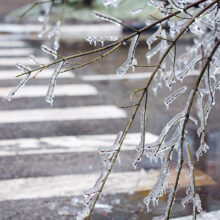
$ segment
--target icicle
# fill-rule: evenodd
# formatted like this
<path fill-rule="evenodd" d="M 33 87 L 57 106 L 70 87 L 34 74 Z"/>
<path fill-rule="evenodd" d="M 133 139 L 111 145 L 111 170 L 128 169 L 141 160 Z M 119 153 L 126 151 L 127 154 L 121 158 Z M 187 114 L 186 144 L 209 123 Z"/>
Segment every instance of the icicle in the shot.
<path fill-rule="evenodd" d="M 151 46 L 153 42 L 154 42 L 158 39 L 157 36 L 159 36 L 161 32 L 161 26 L 159 26 L 158 30 L 148 38 L 147 38 L 146 42 L 148 46 L 149 50 L 151 50 Z"/>
<path fill-rule="evenodd" d="M 116 74 L 120 76 L 124 75 L 132 64 L 134 57 L 135 53 L 135 49 L 136 49 L 138 43 L 139 35 L 136 35 L 136 36 L 132 38 L 132 39 L 128 53 L 128 56 L 125 62 L 117 69 Z"/>
<path fill-rule="evenodd" d="M 52 76 L 48 90 L 46 96 L 46 102 L 50 103 L 52 107 L 53 102 L 54 92 L 54 91 L 56 84 L 56 82 L 58 75 L 60 72 L 63 66 L 65 61 L 61 61 L 55 70 Z"/>
<path fill-rule="evenodd" d="M 56 60 L 57 58 L 57 52 L 51 48 L 50 48 L 45 45 L 41 45 L 41 50 L 46 53 L 52 55 Z"/>
<path fill-rule="evenodd" d="M 202 59 L 202 55 L 198 55 L 193 59 L 191 60 L 179 74 L 177 74 L 176 78 L 181 81 L 185 78 L 187 74 L 190 70 L 191 68 L 195 66 L 196 63 Z"/>
<path fill-rule="evenodd" d="M 177 99 L 180 95 L 186 92 L 187 88 L 188 87 L 184 86 L 180 88 L 171 93 L 168 97 L 164 99 L 164 103 L 166 106 L 168 110 L 170 104 L 174 102 L 173 101 Z"/>
<path fill-rule="evenodd" d="M 118 19 L 108 15 L 106 15 L 97 11 L 93 11 L 93 14 L 98 18 L 102 20 L 107 21 L 109 22 L 120 26 L 121 20 Z"/>
<path fill-rule="evenodd" d="M 16 92 L 23 87 L 24 87 L 30 76 L 30 74 L 28 74 L 24 77 L 26 78 L 24 78 L 19 82 L 18 86 L 15 87 L 8 95 L 6 99 L 9 101 L 11 101 Z"/>

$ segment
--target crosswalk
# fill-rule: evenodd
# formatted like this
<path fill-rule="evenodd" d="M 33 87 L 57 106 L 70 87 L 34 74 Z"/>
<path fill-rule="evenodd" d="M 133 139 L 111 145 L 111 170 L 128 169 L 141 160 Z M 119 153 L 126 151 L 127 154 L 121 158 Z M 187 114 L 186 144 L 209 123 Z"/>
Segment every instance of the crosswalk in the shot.
<path fill-rule="evenodd" d="M 92 186 L 98 177 L 102 166 L 97 151 L 98 147 L 111 145 L 114 141 L 117 132 L 121 129 L 128 115 L 125 110 L 117 106 L 105 97 L 105 104 L 94 104 L 101 96 L 101 92 L 91 81 L 116 80 L 116 76 L 81 76 L 75 83 L 76 75 L 71 72 L 60 74 L 55 92 L 55 102 L 60 102 L 59 107 L 48 106 L 43 108 L 36 107 L 41 106 L 48 88 L 47 86 L 53 70 L 49 69 L 39 74 L 35 80 L 35 84 L 30 83 L 16 94 L 14 102 L 18 104 L 2 102 L 7 106 L 0 113 L 0 129 L 1 133 L 0 148 L 0 159 L 2 164 L 0 178 L 0 205 L 5 202 L 16 208 L 16 204 L 28 201 L 33 202 L 37 200 L 78 196 L 85 190 Z M 121 160 L 126 163 L 118 166 L 120 170 L 112 172 L 103 194 L 108 194 L 137 192 L 150 190 L 159 174 L 157 169 L 134 171 L 131 166 L 131 152 L 135 153 L 135 147 L 140 139 L 140 134 L 136 131 L 127 135 L 123 151 L 125 155 Z M 0 98 L 4 100 L 17 79 L 15 76 L 20 73 L 14 67 L 17 62 L 27 65 L 31 64 L 26 56 L 35 51 L 22 40 L 0 41 L 0 84 Z M 143 74 L 129 75 L 126 79 L 141 79 L 149 76 Z M 156 140 L 157 136 L 146 132 L 146 141 L 150 143 Z M 215 181 L 201 171 L 197 178 L 209 178 L 209 183 L 215 185 Z M 42 56 L 37 59 L 41 63 L 48 63 L 51 59 Z M 76 99 L 82 100 L 75 106 Z M 33 214 L 36 207 L 32 207 L 31 213 Z M 129 158 L 129 165 L 125 165 Z M 183 186 L 187 185 L 185 180 Z M 86 103 L 82 101 L 90 100 Z"/>

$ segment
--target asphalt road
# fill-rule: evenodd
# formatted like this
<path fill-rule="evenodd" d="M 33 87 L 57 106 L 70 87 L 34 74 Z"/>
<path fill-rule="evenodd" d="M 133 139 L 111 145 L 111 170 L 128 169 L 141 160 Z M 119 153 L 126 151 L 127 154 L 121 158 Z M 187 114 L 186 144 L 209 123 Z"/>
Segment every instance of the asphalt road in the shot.
<path fill-rule="evenodd" d="M 113 71 L 126 57 L 126 49 L 122 51 L 116 62 L 113 57 L 108 58 L 106 62 L 89 67 L 82 70 L 61 75 L 57 82 L 57 91 L 52 108 L 45 100 L 44 94 L 46 94 L 52 71 L 51 70 L 43 72 L 35 79 L 31 79 L 25 88 L 19 92 L 11 102 L 5 101 L 5 96 L 12 88 L 18 84 L 19 80 L 13 77 L 20 71 L 16 71 L 15 64 L 18 60 L 23 63 L 29 62 L 26 56 L 30 51 L 38 56 L 45 63 L 51 57 L 47 57 L 38 50 L 40 42 L 11 39 L 1 38 L 0 45 L 0 177 L 0 219 L 4 220 L 75 219 L 75 215 L 82 207 L 82 192 L 92 186 L 99 174 L 102 167 L 101 160 L 96 149 L 101 146 L 108 146 L 112 144 L 117 133 L 124 128 L 130 114 L 130 109 L 119 108 L 123 106 L 130 105 L 129 96 L 132 91 L 143 86 L 147 79 L 147 73 L 129 74 L 133 79 L 126 78 L 122 80 L 115 77 Z M 154 216 L 162 215 L 167 199 L 163 197 L 158 209 L 150 208 L 152 213 L 148 214 L 142 201 L 155 182 L 158 175 L 158 164 L 151 165 L 148 161 L 143 161 L 135 172 L 131 164 L 135 155 L 135 146 L 140 142 L 139 127 L 139 115 L 131 128 L 121 155 L 121 161 L 117 162 L 110 180 L 96 208 L 92 219 L 113 219 L 117 220 L 128 219 L 150 219 Z M 204 203 L 205 210 L 209 211 L 220 209 L 220 196 L 217 189 L 219 177 L 217 144 L 213 143 L 215 158 L 205 165 L 206 169 L 198 173 L 199 190 Z M 162 127 L 175 112 L 182 108 L 181 103 L 167 112 L 162 100 L 169 94 L 169 89 L 162 89 L 157 98 L 150 94 L 149 127 L 146 141 L 152 142 L 159 133 Z M 174 217 L 190 214 L 190 208 L 182 209 L 178 198 L 173 216 Z M 67 54 L 73 51 L 81 51 L 83 45 L 71 46 L 64 43 L 61 52 Z M 213 118 L 209 119 L 213 122 L 210 128 L 212 136 L 216 138 L 215 132 L 219 132 L 219 122 Z M 179 198 L 184 194 L 184 188 L 179 191 Z M 215 116 L 219 114 L 219 108 L 213 112 Z M 143 60 L 143 55 L 140 51 L 139 57 Z M 194 83 L 191 78 L 187 84 Z M 182 188 L 186 186 L 183 180 Z M 193 134 L 193 125 L 190 126 Z M 216 171 L 213 175 L 213 166 Z M 180 103 L 184 100 L 180 98 Z"/>

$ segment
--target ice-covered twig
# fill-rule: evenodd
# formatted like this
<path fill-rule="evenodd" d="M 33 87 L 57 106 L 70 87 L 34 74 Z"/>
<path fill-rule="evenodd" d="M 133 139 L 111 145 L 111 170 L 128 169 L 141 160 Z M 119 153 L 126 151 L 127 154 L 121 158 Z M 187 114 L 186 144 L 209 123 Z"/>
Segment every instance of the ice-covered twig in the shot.
<path fill-rule="evenodd" d="M 46 53 L 53 56 L 56 60 L 57 58 L 57 51 L 53 49 L 48 47 L 49 46 L 43 45 L 41 45 L 41 50 Z"/>
<path fill-rule="evenodd" d="M 85 203 L 86 207 L 78 214 L 77 219 L 84 219 L 89 216 L 93 209 L 98 196 L 102 189 L 103 185 L 107 178 L 111 169 L 111 165 L 114 159 L 114 157 L 117 153 L 119 149 L 121 140 L 123 135 L 123 134 L 122 130 L 117 136 L 114 143 L 111 147 L 103 148 L 103 147 L 98 149 L 102 157 L 103 166 L 103 170 L 100 176 L 93 187 L 90 189 L 85 191 L 84 193 L 85 199 Z M 80 218 L 83 216 L 85 218 Z"/>
<path fill-rule="evenodd" d="M 146 124 L 146 118 L 147 102 L 148 95 L 146 92 L 145 96 L 146 96 L 145 100 L 145 104 L 141 112 L 140 121 L 140 125 L 141 139 L 139 145 L 136 147 L 137 153 L 136 157 L 133 163 L 134 168 L 136 169 L 137 165 L 140 161 L 144 153 L 145 147 L 145 140 Z"/>
<path fill-rule="evenodd" d="M 135 50 L 137 46 L 139 38 L 139 35 L 135 35 L 137 36 L 133 37 L 129 48 L 128 55 L 128 56 L 125 62 L 117 69 L 116 74 L 120 76 L 124 75 L 128 70 L 131 65 L 134 58 L 135 52 Z"/>
<path fill-rule="evenodd" d="M 169 96 L 164 99 L 164 103 L 166 106 L 168 110 L 169 106 L 169 105 L 181 95 L 187 91 L 187 88 L 188 87 L 184 86 L 180 88 L 171 93 Z"/>
<path fill-rule="evenodd" d="M 118 19 L 108 15 L 101 13 L 97 11 L 93 11 L 93 14 L 98 18 L 102 20 L 107 21 L 114 24 L 119 25 L 121 24 L 121 20 Z"/>
<path fill-rule="evenodd" d="M 7 98 L 8 101 L 11 101 L 12 100 L 14 95 L 15 95 L 17 91 L 21 89 L 23 87 L 24 87 L 30 76 L 30 74 L 27 74 L 19 83 L 8 95 Z"/>
<path fill-rule="evenodd" d="M 50 83 L 46 96 L 45 100 L 52 105 L 53 104 L 54 90 L 56 85 L 56 81 L 59 73 L 60 73 L 63 66 L 65 62 L 64 60 L 63 62 L 59 63 L 56 69 L 55 69 L 51 79 Z"/>

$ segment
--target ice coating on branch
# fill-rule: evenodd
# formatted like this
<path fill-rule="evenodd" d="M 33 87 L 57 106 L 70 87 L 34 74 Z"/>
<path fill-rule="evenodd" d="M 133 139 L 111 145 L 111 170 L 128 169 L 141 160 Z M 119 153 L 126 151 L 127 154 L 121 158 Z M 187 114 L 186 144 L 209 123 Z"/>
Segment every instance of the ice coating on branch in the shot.
<path fill-rule="evenodd" d="M 188 156 L 189 166 L 190 178 L 190 182 L 186 189 L 186 197 L 183 198 L 181 202 L 181 203 L 183 207 L 184 209 L 186 205 L 192 201 L 193 201 L 194 195 L 195 194 L 194 189 L 194 180 L 193 182 L 194 176 L 194 168 L 192 162 L 191 164 L 189 153 L 187 154 Z"/>
<path fill-rule="evenodd" d="M 100 42 L 102 47 L 103 45 L 104 47 L 104 42 L 109 41 L 117 41 L 118 39 L 118 37 L 116 36 L 87 36 L 86 38 L 86 42 L 87 40 L 90 44 L 90 45 L 94 44 L 94 46 L 97 46 L 97 43 Z"/>
<path fill-rule="evenodd" d="M 149 37 L 147 38 L 146 42 L 148 46 L 149 50 L 151 50 L 151 46 L 153 42 L 154 43 L 158 38 L 156 38 L 160 35 L 161 31 L 161 26 L 159 26 L 158 30 L 153 34 Z"/>
<path fill-rule="evenodd" d="M 205 139 L 205 135 L 204 130 L 201 135 L 200 142 L 200 146 L 196 153 L 197 160 L 199 161 L 199 159 L 202 155 L 204 151 L 205 154 L 209 148 L 210 147 L 206 144 Z"/>
<path fill-rule="evenodd" d="M 199 194 L 196 193 L 195 195 L 195 199 L 194 203 L 195 201 L 195 205 L 197 209 L 197 210 L 199 213 L 203 212 L 201 201 Z"/>
<path fill-rule="evenodd" d="M 55 35 L 53 44 L 53 48 L 56 52 L 59 48 L 59 45 L 60 35 L 61 21 L 57 21 L 55 31 Z"/>
<path fill-rule="evenodd" d="M 85 219 L 89 214 L 90 213 L 95 201 L 97 197 L 101 191 L 102 186 L 108 176 L 108 175 L 110 171 L 112 162 L 115 156 L 115 152 L 116 154 L 119 149 L 121 140 L 123 133 L 124 132 L 120 131 L 117 136 L 115 140 L 113 145 L 110 147 L 103 147 L 99 148 L 99 151 L 102 157 L 103 166 L 104 166 L 101 174 L 97 180 L 95 184 L 92 188 L 85 191 L 84 194 L 85 197 L 84 202 L 86 206 L 85 207 L 82 211 L 78 214 L 77 219 Z"/>
<path fill-rule="evenodd" d="M 141 138 L 140 142 L 136 148 L 137 154 L 133 163 L 134 168 L 136 169 L 137 165 L 141 160 L 141 158 L 144 152 L 145 142 L 145 116 L 146 112 L 145 107 L 144 107 L 141 112 L 140 121 L 140 128 Z"/>
<path fill-rule="evenodd" d="M 102 20 L 107 21 L 114 24 L 119 25 L 120 25 L 121 21 L 121 20 L 118 19 L 108 15 L 101 13 L 97 11 L 93 11 L 93 14 L 98 18 Z"/>
<path fill-rule="evenodd" d="M 175 192 L 174 191 L 174 187 L 171 187 L 168 197 L 166 210 L 164 215 L 156 217 L 155 217 L 151 220 L 164 220 L 168 219 L 168 214 L 170 206 L 171 201 L 172 203 L 173 196 Z M 171 208 L 171 211 L 174 204 L 174 201 Z"/>
<path fill-rule="evenodd" d="M 116 73 L 118 76 L 122 76 L 123 75 L 127 72 L 129 68 L 132 64 L 134 57 L 135 53 L 135 49 L 136 49 L 138 43 L 139 35 L 137 35 L 133 37 L 129 48 L 128 55 L 128 56 L 125 62 L 117 69 Z"/>
<path fill-rule="evenodd" d="M 159 52 L 161 51 L 161 46 L 162 45 L 158 44 L 157 45 L 152 48 L 154 49 L 152 49 L 145 54 L 146 60 L 147 58 L 148 63 L 150 63 L 150 59 Z"/>
<path fill-rule="evenodd" d="M 57 51 L 53 50 L 54 49 L 47 47 L 49 46 L 43 45 L 41 45 L 41 50 L 46 53 L 53 56 L 56 60 L 57 58 Z"/>
<path fill-rule="evenodd" d="M 182 71 L 178 74 L 177 74 L 176 78 L 181 81 L 185 78 L 188 72 L 194 67 L 196 63 L 202 59 L 202 55 L 200 54 L 198 55 L 187 64 Z"/>
<path fill-rule="evenodd" d="M 32 70 L 30 66 L 29 68 L 29 66 L 18 63 L 16 65 L 17 68 L 25 72 L 28 72 Z"/>
<path fill-rule="evenodd" d="M 171 128 L 172 127 L 182 121 L 180 120 L 184 118 L 185 118 L 186 112 L 184 111 L 175 115 L 166 125 L 163 129 L 159 137 L 155 142 L 148 144 L 145 145 L 145 155 L 148 157 L 152 157 L 151 153 L 149 156 L 149 150 L 153 149 L 158 151 L 162 149 L 162 146 L 164 149 L 164 145 L 166 147 L 166 144 L 162 145 L 167 135 Z M 176 137 L 174 137 L 173 141 L 174 141 Z M 178 141 L 178 140 L 179 139 L 175 140 Z M 171 142 L 172 144 L 172 141 Z"/>
<path fill-rule="evenodd" d="M 145 197 L 144 202 L 145 203 L 147 207 L 147 211 L 149 212 L 149 206 L 151 201 L 152 201 L 154 208 L 158 203 L 159 197 L 163 195 L 165 193 L 168 186 L 168 181 L 170 177 L 169 174 L 169 165 L 170 165 L 169 161 L 164 161 L 164 162 L 161 168 L 159 177 L 158 178 L 156 183 L 151 191 L 148 195 L 149 196 Z"/>
<path fill-rule="evenodd" d="M 164 99 L 164 103 L 166 106 L 168 110 L 170 104 L 178 98 L 178 97 L 186 92 L 187 88 L 188 87 L 184 86 L 180 88 L 171 93 L 168 97 Z"/>
<path fill-rule="evenodd" d="M 56 82 L 58 75 L 60 72 L 64 64 L 64 61 L 61 61 L 58 65 L 56 69 L 55 69 L 51 79 L 50 83 L 46 96 L 45 101 L 51 104 L 51 105 L 53 104 L 54 92 L 56 84 Z"/>
<path fill-rule="evenodd" d="M 43 8 L 42 9 L 44 12 L 44 18 L 42 15 L 39 20 L 41 22 L 43 22 L 42 30 L 41 31 L 38 35 L 39 38 L 42 38 L 43 36 L 47 31 L 47 26 L 49 21 L 49 17 L 53 4 L 52 0 L 51 2 L 47 2 L 43 4 L 42 5 Z"/>
<path fill-rule="evenodd" d="M 6 99 L 9 101 L 11 101 L 16 92 L 22 88 L 23 87 L 24 87 L 30 76 L 30 75 L 28 72 L 25 76 L 14 89 L 11 90 Z"/>
<path fill-rule="evenodd" d="M 198 120 L 192 116 L 190 114 L 189 118 L 197 127 L 198 124 Z"/>

